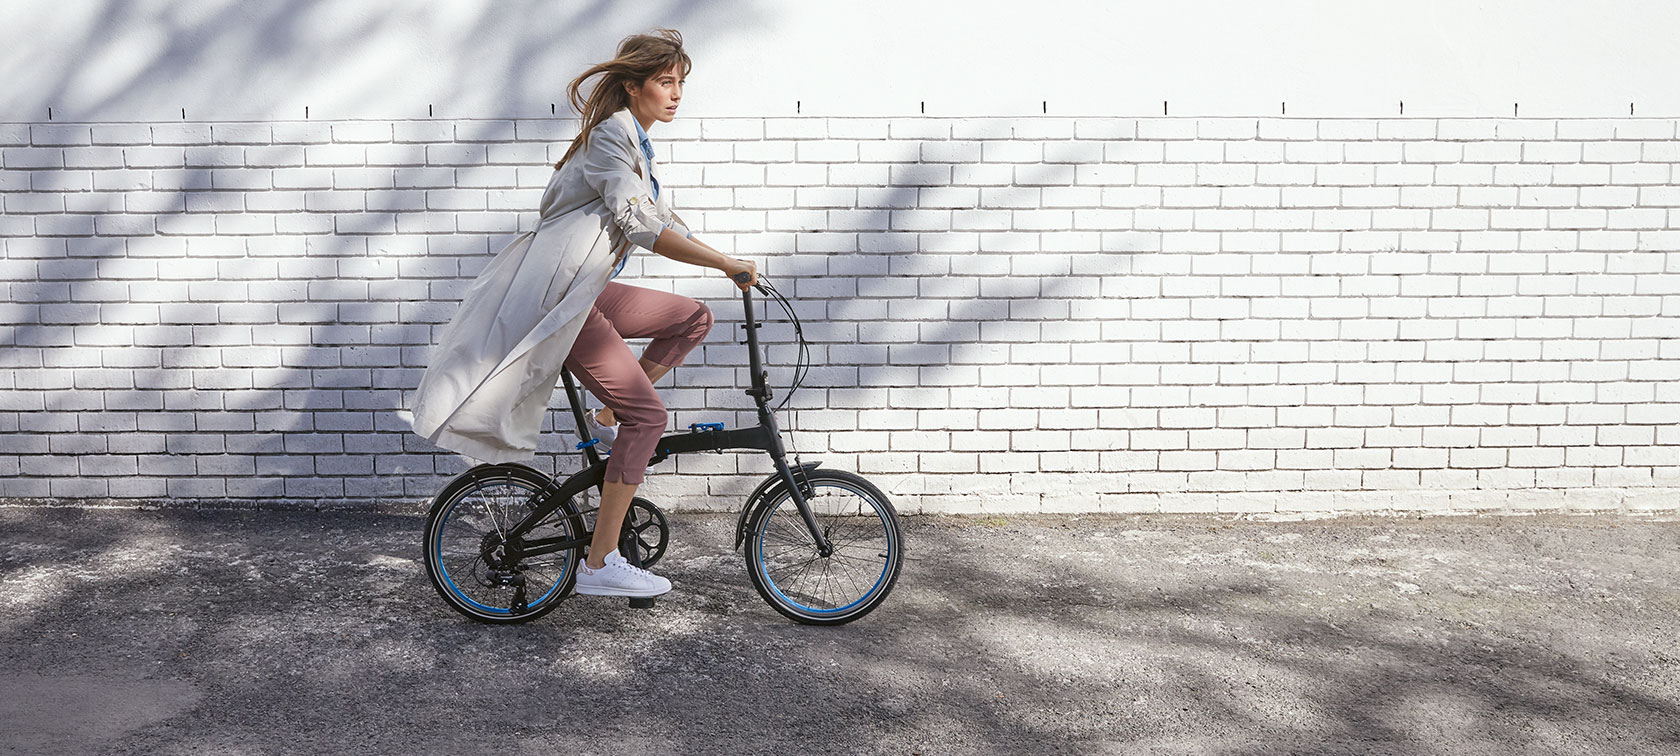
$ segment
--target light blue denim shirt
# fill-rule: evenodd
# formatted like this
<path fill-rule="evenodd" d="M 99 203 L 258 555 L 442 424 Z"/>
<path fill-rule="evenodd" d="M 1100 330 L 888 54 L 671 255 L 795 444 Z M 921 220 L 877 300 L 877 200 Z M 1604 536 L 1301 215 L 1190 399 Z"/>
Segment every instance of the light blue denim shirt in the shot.
<path fill-rule="evenodd" d="M 654 160 L 654 152 L 648 135 L 640 124 L 639 119 L 631 118 L 635 125 L 641 149 L 647 159 L 650 167 Z M 630 255 L 626 254 L 617 264 L 610 275 L 609 280 L 616 277 L 623 268 Z M 659 192 L 659 184 L 656 177 L 649 175 L 653 198 L 657 200 Z M 687 236 L 692 239 L 692 231 Z M 666 227 L 670 226 L 667 221 Z"/>

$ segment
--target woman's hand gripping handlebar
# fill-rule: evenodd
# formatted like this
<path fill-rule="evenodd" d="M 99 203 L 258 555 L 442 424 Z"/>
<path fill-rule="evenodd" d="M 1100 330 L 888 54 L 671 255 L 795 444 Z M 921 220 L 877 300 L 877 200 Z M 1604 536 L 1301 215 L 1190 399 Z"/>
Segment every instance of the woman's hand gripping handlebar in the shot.
<path fill-rule="evenodd" d="M 757 283 L 756 264 L 750 261 L 732 259 L 723 268 L 724 272 L 735 282 L 742 291 L 746 291 Z"/>
<path fill-rule="evenodd" d="M 770 292 L 763 284 L 759 283 L 756 274 L 749 277 L 749 273 L 741 273 L 731 277 L 743 292 L 751 288 L 756 288 L 761 295 L 769 296 Z"/>

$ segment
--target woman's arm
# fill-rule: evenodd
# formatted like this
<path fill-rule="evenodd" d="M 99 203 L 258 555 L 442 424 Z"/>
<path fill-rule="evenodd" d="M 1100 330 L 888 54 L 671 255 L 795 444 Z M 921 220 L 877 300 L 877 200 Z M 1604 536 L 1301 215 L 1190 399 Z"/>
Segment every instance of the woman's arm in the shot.
<path fill-rule="evenodd" d="M 616 120 L 610 119 L 596 126 L 583 151 L 581 168 L 586 183 L 601 196 L 616 225 L 631 242 L 644 248 L 652 249 L 668 223 L 660 217 L 654 199 L 647 194 L 641 177 L 637 175 L 635 161 L 622 128 Z"/>
<path fill-rule="evenodd" d="M 742 272 L 750 273 L 748 282 L 734 281 L 744 291 L 756 283 L 756 265 L 750 261 L 739 260 L 724 254 L 692 237 L 686 237 L 672 227 L 668 227 L 659 235 L 651 250 L 663 256 L 677 261 L 719 270 L 731 278 Z"/>

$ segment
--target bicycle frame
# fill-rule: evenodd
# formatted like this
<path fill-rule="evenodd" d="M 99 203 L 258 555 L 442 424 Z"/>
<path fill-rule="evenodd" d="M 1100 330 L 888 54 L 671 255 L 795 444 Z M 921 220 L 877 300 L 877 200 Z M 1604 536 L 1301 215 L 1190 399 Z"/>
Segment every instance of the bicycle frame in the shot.
<path fill-rule="evenodd" d="M 751 288 L 742 291 L 752 387 L 744 391 L 755 401 L 759 424 L 748 428 L 724 431 L 722 423 L 695 424 L 702 429 L 662 436 L 648 464 L 653 465 L 672 455 L 695 451 L 762 450 L 770 455 L 780 480 L 787 488 L 821 556 L 829 556 L 834 550 L 816 520 L 793 468 L 787 463 L 778 425 L 769 404 L 772 397 L 767 372 L 762 366 Z M 570 476 L 562 483 L 551 482 L 539 495 L 541 499 L 528 516 L 506 532 L 505 551 L 514 559 L 562 551 L 589 543 L 592 539 L 592 532 L 573 539 L 550 538 L 525 541 L 523 536 L 574 496 L 591 487 L 603 488 L 606 463 L 590 440 L 581 444 L 587 463 L 584 469 Z M 580 439 L 590 437 L 583 409 L 582 396 L 570 372 L 562 369 L 562 377 Z M 801 475 L 816 463 L 798 466 Z M 748 499 L 743 518 L 757 497 Z M 633 561 L 639 561 L 633 551 L 625 555 Z M 760 492 L 768 491 L 769 486 L 760 486 Z"/>

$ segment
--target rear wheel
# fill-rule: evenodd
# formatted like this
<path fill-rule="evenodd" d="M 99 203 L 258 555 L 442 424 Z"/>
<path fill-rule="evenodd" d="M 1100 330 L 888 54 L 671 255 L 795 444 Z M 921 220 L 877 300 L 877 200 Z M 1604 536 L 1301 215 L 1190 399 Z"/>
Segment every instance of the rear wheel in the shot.
<path fill-rule="evenodd" d="M 807 501 L 818 525 L 833 549 L 829 555 L 820 554 L 789 490 L 784 487 L 757 505 L 749 519 L 745 556 L 750 579 L 762 597 L 781 614 L 803 624 L 840 625 L 868 614 L 885 600 L 898 578 L 903 556 L 903 544 L 897 515 L 886 496 L 863 477 L 845 471 L 817 469 L 805 474 L 813 493 Z"/>
<path fill-rule="evenodd" d="M 507 530 L 524 519 L 538 505 L 551 479 L 536 470 L 516 464 L 479 465 L 453 479 L 434 500 L 424 529 L 424 552 L 428 576 L 441 597 L 455 610 L 480 622 L 509 624 L 532 620 L 554 609 L 571 589 L 581 552 L 580 546 L 530 557 L 509 554 Z M 574 540 L 585 533 L 582 520 L 568 500 L 522 537 L 523 543 L 538 539 Z"/>

